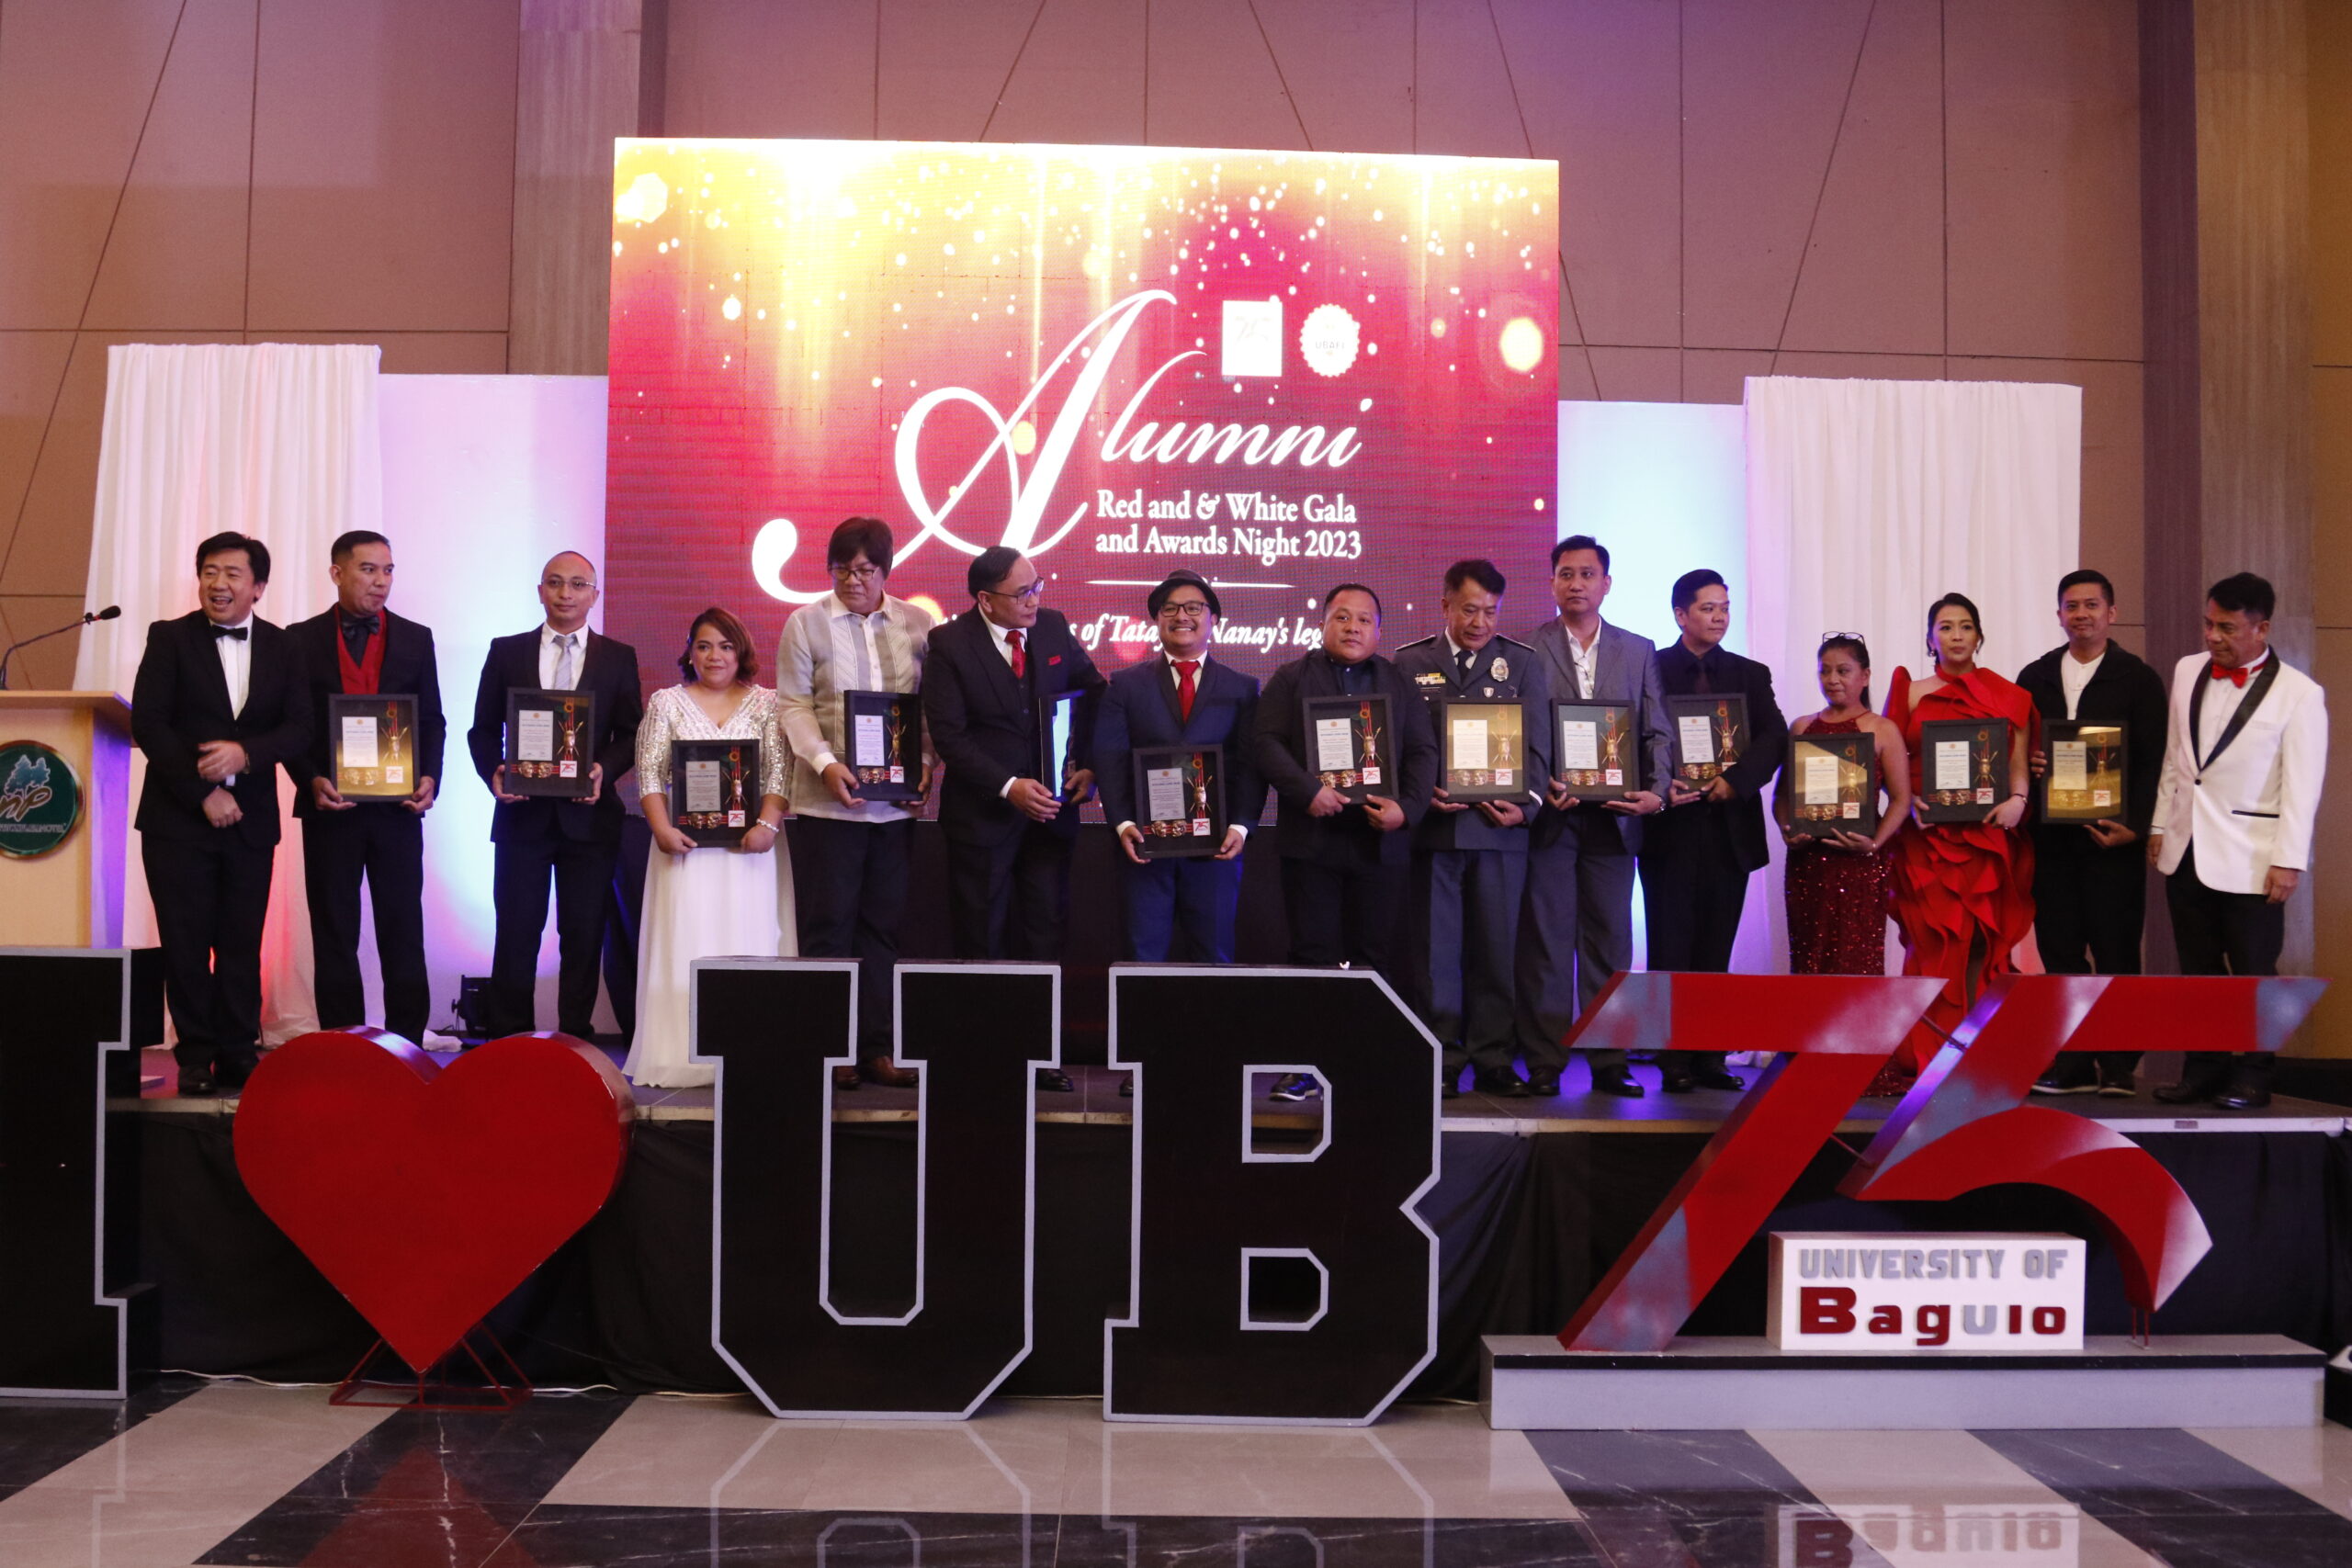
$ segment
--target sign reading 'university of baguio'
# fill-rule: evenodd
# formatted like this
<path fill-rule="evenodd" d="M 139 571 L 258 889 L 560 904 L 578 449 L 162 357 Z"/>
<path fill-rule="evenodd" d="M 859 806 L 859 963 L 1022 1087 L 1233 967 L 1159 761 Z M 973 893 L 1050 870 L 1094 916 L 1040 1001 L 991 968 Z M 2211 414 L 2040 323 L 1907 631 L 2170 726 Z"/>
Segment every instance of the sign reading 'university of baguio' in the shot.
<path fill-rule="evenodd" d="M 59 847 L 70 837 L 82 817 L 83 791 L 81 782 L 65 758 L 47 745 L 31 739 L 0 743 L 0 857 L 21 859 L 42 855 Z"/>

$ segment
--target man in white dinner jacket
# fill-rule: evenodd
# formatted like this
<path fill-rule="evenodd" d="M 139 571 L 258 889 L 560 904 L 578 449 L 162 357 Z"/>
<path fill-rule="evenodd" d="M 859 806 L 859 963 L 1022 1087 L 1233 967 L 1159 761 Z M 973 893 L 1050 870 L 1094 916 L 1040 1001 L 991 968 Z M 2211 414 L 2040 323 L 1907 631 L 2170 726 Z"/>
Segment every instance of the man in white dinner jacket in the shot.
<path fill-rule="evenodd" d="M 2308 866 L 2329 740 L 2324 690 L 2308 676 L 2286 665 L 2267 646 L 2275 597 L 2271 583 L 2250 572 L 2219 581 L 2209 592 L 2202 615 L 2206 653 L 2184 658 L 2174 670 L 2167 744 L 2148 851 L 2151 863 L 2164 874 L 2180 970 L 2185 975 L 2273 976 L 2283 942 L 2285 907 Z M 2209 1100 L 2225 1109 L 2256 1108 L 2269 1103 L 2270 1053 L 2190 1052 L 2181 1081 L 2154 1090 L 2157 1100 L 2177 1105 Z"/>

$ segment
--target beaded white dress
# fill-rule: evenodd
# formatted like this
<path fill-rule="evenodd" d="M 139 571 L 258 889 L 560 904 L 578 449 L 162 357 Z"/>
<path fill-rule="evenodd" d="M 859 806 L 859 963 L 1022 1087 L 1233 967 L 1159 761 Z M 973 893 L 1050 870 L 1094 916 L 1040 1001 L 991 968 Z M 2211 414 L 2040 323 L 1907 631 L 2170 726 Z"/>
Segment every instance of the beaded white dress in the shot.
<path fill-rule="evenodd" d="M 693 959 L 722 956 L 796 956 L 797 923 L 790 862 L 781 834 L 771 851 L 758 854 L 707 845 L 681 857 L 654 849 L 649 862 L 639 933 L 637 1028 L 623 1071 L 640 1087 L 707 1087 L 717 1069 L 690 1062 L 688 989 Z M 682 684 L 654 693 L 639 729 L 636 770 L 641 795 L 669 794 L 672 742 L 676 739 L 755 739 L 761 742 L 761 795 L 786 795 L 789 763 L 775 693 L 753 686 L 725 727 L 714 726 Z"/>

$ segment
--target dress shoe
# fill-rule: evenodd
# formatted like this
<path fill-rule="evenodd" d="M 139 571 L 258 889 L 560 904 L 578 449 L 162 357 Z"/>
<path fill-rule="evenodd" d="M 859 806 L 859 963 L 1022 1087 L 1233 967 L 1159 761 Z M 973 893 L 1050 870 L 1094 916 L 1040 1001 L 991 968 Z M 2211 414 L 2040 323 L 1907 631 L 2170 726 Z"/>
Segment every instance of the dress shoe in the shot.
<path fill-rule="evenodd" d="M 2249 1110 L 2264 1108 L 2270 1104 L 2273 1096 L 2267 1089 L 2257 1085 L 2233 1084 L 2213 1096 L 2212 1103 L 2219 1108 L 2230 1110 Z"/>
<path fill-rule="evenodd" d="M 1283 1077 L 1271 1091 L 1271 1099 L 1289 1102 L 1298 1102 L 1321 1098 L 1321 1085 L 1314 1077 L 1303 1074 L 1293 1074 Z"/>
<path fill-rule="evenodd" d="M 2156 1087 L 2153 1091 L 2153 1098 L 2159 1103 L 2173 1105 L 2185 1105 L 2203 1102 L 2214 1094 L 2216 1086 L 2208 1080 L 2185 1079 L 2177 1082 Z"/>
<path fill-rule="evenodd" d="M 1747 1086 L 1745 1079 L 1719 1066 L 1702 1066 L 1694 1069 L 1690 1076 L 1699 1087 L 1718 1090 L 1736 1092 L 1743 1091 Z"/>
<path fill-rule="evenodd" d="M 1515 1072 L 1507 1069 L 1498 1073 L 1478 1072 L 1474 1077 L 1474 1086 L 1477 1092 L 1501 1098 L 1516 1099 L 1528 1097 L 1530 1088 Z"/>
<path fill-rule="evenodd" d="M 2129 1099 L 2136 1095 L 2136 1080 L 2133 1074 L 2127 1072 L 2111 1075 L 2102 1068 L 2098 1075 L 2098 1093 L 2100 1098 Z"/>
<path fill-rule="evenodd" d="M 1135 1095 L 1135 1079 L 1131 1074 L 1122 1081 L 1118 1093 L 1121 1098 L 1132 1099 Z"/>
<path fill-rule="evenodd" d="M 857 1066 L 840 1066 L 833 1069 L 832 1079 L 833 1087 L 838 1090 L 856 1090 L 863 1086 Z"/>
<path fill-rule="evenodd" d="M 210 1072 L 200 1069 L 184 1069 L 179 1072 L 176 1091 L 177 1098 L 209 1098 L 219 1092 L 220 1086 Z"/>
<path fill-rule="evenodd" d="M 1690 1093 L 1697 1086 L 1696 1080 L 1690 1071 L 1670 1066 L 1661 1068 L 1661 1090 L 1667 1094 L 1678 1095 Z"/>
<path fill-rule="evenodd" d="M 1442 1099 L 1448 1100 L 1462 1099 L 1463 1092 L 1457 1077 L 1450 1077 L 1443 1083 L 1442 1089 Z"/>
<path fill-rule="evenodd" d="M 1593 1092 L 1630 1099 L 1645 1098 L 1646 1091 L 1625 1066 L 1612 1068 L 1598 1068 L 1593 1071 L 1591 1088 Z"/>
<path fill-rule="evenodd" d="M 1039 1068 L 1035 1076 L 1035 1088 L 1042 1091 L 1062 1093 L 1074 1092 L 1075 1085 L 1067 1073 L 1054 1068 Z"/>
<path fill-rule="evenodd" d="M 888 1057 L 868 1057 L 858 1069 L 865 1079 L 879 1087 L 897 1089 L 912 1089 L 920 1083 L 920 1077 L 915 1071 L 898 1066 Z"/>
<path fill-rule="evenodd" d="M 2031 1091 L 2035 1095 L 2056 1096 L 2094 1093 L 2100 1088 L 2095 1070 L 2079 1067 L 2063 1060 L 2060 1066 L 2055 1066 L 2033 1084 Z"/>
<path fill-rule="evenodd" d="M 1558 1074 L 1539 1069 L 1531 1072 L 1526 1086 L 1527 1096 L 1531 1098 L 1556 1098 L 1560 1093 L 1560 1078 Z"/>

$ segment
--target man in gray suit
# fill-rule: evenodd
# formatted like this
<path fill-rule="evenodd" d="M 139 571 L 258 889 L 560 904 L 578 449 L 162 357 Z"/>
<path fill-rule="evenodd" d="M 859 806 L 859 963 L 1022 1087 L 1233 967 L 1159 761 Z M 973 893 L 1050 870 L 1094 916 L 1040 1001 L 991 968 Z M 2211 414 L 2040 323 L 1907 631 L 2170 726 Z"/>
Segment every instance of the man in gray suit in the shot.
<path fill-rule="evenodd" d="M 1561 614 L 1532 637 L 1554 700 L 1627 705 L 1633 707 L 1636 768 L 1621 797 L 1596 803 L 1571 801 L 1564 785 L 1552 782 L 1531 831 L 1527 882 L 1516 950 L 1518 1043 L 1529 1070 L 1529 1092 L 1541 1098 L 1557 1095 L 1566 1055 L 1562 1040 L 1611 976 L 1631 964 L 1631 902 L 1642 829 L 1639 818 L 1664 809 L 1663 784 L 1670 775 L 1670 743 L 1664 696 L 1650 640 L 1603 622 L 1600 611 L 1611 586 L 1609 551 L 1593 538 L 1580 535 L 1563 539 L 1553 550 L 1553 595 Z M 1640 1099 L 1645 1091 L 1631 1076 L 1622 1050 L 1590 1052 L 1592 1088 L 1599 1092 Z"/>
<path fill-rule="evenodd" d="M 1529 820 L 1544 803 L 1543 785 L 1549 776 L 1550 698 L 1543 659 L 1531 648 L 1496 633 L 1506 579 L 1490 561 L 1468 558 L 1448 569 L 1441 604 L 1446 630 L 1399 649 L 1395 666 L 1427 703 L 1441 748 L 1440 773 L 1429 812 L 1414 829 L 1407 916 L 1407 997 L 1443 1046 L 1445 1096 L 1456 1096 L 1463 1066 L 1472 1066 L 1478 1092 L 1521 1098 L 1529 1090 L 1516 1071 L 1513 986 L 1515 931 L 1523 898 Z M 1444 771 L 1446 701 L 1515 702 L 1521 708 L 1521 743 L 1457 776 Z M 1509 772 L 1510 796 L 1472 801 L 1451 798 L 1447 785 L 1505 787 L 1497 772 Z"/>

